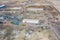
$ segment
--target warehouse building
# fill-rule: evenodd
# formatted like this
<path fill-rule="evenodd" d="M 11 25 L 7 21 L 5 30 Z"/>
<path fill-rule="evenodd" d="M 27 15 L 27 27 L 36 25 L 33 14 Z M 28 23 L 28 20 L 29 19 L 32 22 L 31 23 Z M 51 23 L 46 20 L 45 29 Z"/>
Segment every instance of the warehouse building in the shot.
<path fill-rule="evenodd" d="M 39 10 L 43 10 L 43 8 L 28 8 L 28 10 L 33 11 Z"/>
<path fill-rule="evenodd" d="M 39 20 L 35 19 L 23 19 L 23 23 L 28 23 L 39 24 Z"/>

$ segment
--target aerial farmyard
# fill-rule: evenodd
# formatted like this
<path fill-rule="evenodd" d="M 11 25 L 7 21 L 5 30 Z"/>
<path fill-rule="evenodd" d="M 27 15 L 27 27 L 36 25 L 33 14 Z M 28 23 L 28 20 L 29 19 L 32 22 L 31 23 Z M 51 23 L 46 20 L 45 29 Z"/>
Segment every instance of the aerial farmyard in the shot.
<path fill-rule="evenodd" d="M 0 40 L 60 40 L 60 13 L 58 9 L 57 10 L 56 5 L 54 5 L 55 3 L 53 1 L 49 0 L 0 0 Z"/>

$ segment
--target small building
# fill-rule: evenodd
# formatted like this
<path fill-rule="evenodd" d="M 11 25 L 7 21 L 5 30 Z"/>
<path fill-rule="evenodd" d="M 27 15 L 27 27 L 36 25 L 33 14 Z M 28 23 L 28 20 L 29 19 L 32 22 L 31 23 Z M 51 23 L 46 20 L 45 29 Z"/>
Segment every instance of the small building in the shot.
<path fill-rule="evenodd" d="M 11 23 L 18 26 L 20 23 L 18 20 L 13 20 Z"/>
<path fill-rule="evenodd" d="M 4 5 L 0 5 L 0 10 L 2 8 L 6 8 L 8 6 Z"/>
<path fill-rule="evenodd" d="M 16 17 L 20 20 L 24 17 L 21 16 L 19 15 Z"/>
<path fill-rule="evenodd" d="M 2 15 L 0 15 L 0 19 L 4 19 Z"/>
<path fill-rule="evenodd" d="M 39 24 L 39 20 L 35 19 L 23 19 L 23 23 L 30 23 Z"/>

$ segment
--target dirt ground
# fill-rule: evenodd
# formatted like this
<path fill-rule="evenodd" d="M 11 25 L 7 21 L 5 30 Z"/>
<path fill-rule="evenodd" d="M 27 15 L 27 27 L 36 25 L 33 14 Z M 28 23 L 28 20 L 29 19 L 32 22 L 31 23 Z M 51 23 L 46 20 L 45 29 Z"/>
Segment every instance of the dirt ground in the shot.
<path fill-rule="evenodd" d="M 57 39 L 54 33 L 49 29 L 45 30 L 40 32 L 36 31 L 29 36 L 32 36 L 28 39 L 30 40 L 57 40 Z M 22 30 L 18 38 L 14 40 L 25 40 L 26 31 L 24 30 Z"/>

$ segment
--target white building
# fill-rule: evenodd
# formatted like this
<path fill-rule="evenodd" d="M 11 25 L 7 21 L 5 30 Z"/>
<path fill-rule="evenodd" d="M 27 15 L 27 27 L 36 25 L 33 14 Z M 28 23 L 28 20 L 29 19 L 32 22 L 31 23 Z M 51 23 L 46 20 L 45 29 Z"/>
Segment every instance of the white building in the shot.
<path fill-rule="evenodd" d="M 14 8 L 9 8 L 12 9 L 21 9 L 23 7 L 12 7 Z"/>
<path fill-rule="evenodd" d="M 42 10 L 43 11 L 45 9 L 41 8 L 28 8 L 27 10 L 31 11 L 35 11 Z"/>
<path fill-rule="evenodd" d="M 23 19 L 23 23 L 31 23 L 38 24 L 39 22 L 39 20 L 35 19 Z"/>

